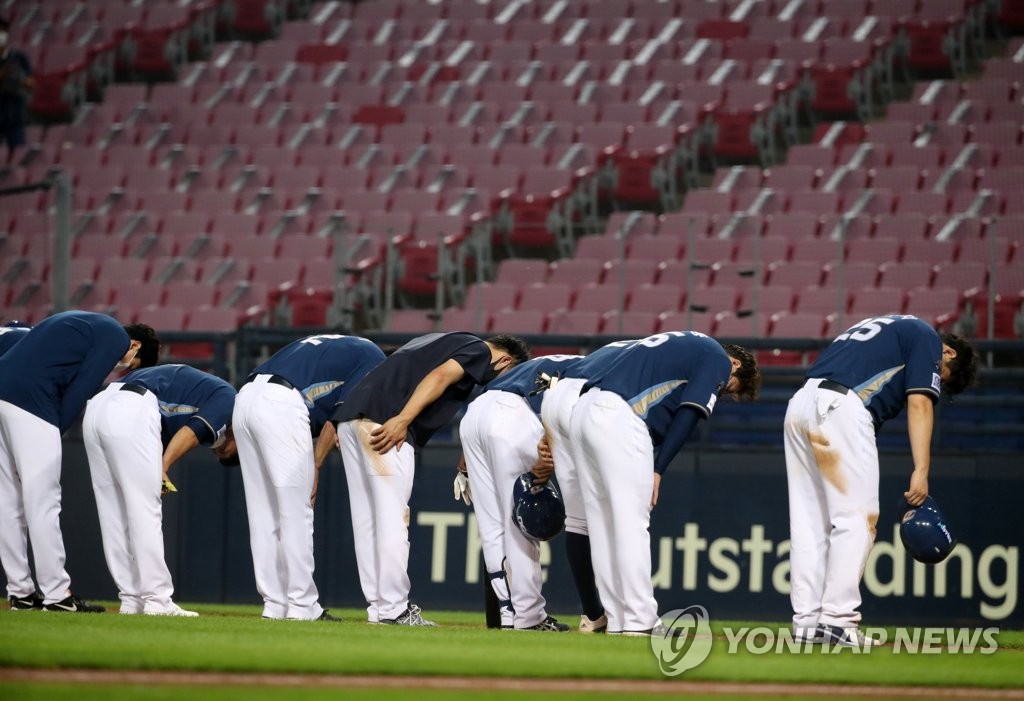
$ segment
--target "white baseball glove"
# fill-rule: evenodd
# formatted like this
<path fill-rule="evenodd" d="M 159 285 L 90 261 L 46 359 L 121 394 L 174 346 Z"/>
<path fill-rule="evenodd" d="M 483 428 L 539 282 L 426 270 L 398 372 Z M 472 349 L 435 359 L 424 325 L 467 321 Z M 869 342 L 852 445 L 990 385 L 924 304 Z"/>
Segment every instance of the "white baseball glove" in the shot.
<path fill-rule="evenodd" d="M 454 498 L 457 502 L 460 498 L 467 505 L 472 505 L 472 497 L 468 475 L 463 472 L 457 472 L 454 482 Z"/>

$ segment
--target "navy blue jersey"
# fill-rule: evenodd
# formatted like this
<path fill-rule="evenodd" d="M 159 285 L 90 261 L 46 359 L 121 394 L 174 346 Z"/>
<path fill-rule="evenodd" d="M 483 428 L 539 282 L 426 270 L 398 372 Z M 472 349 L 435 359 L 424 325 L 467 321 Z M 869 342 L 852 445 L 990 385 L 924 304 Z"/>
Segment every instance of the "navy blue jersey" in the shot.
<path fill-rule="evenodd" d="M 0 357 L 6 354 L 6 352 L 22 339 L 31 329 L 24 327 L 0 327 Z"/>
<path fill-rule="evenodd" d="M 128 350 L 130 343 L 129 336 L 118 322 L 109 316 L 92 312 L 70 311 L 56 314 L 40 322 L 19 342 L 0 359 L 0 399 L 19 407 L 65 432 L 79 416 L 86 403 Z"/>
<path fill-rule="evenodd" d="M 655 447 L 660 446 L 677 412 L 685 405 L 695 409 L 705 418 L 710 417 L 720 392 L 728 382 L 732 369 L 729 356 L 717 341 L 699 332 L 673 331 L 634 341 L 621 341 L 609 345 L 620 348 L 619 352 L 595 352 L 576 365 L 570 374 L 588 379 L 583 391 L 593 386 L 616 393 L 629 403 L 635 413 L 646 423 Z"/>
<path fill-rule="evenodd" d="M 185 365 L 171 364 L 135 370 L 120 380 L 125 383 L 144 387 L 156 395 L 160 411 L 162 440 L 165 446 L 182 427 L 189 426 L 203 445 L 211 445 L 222 435 L 231 419 L 236 392 L 230 384 L 220 378 Z"/>
<path fill-rule="evenodd" d="M 288 380 L 302 394 L 309 412 L 312 433 L 317 436 L 337 403 L 344 400 L 349 393 L 369 371 L 384 361 L 385 355 L 374 343 L 361 337 L 329 334 L 308 337 L 292 343 L 281 350 L 254 370 L 255 374 L 269 374 L 278 375 Z"/>
<path fill-rule="evenodd" d="M 638 339 L 613 342 L 601 347 L 587 355 L 580 362 L 570 365 L 562 375 L 567 378 L 582 379 L 589 379 L 591 373 L 603 367 L 626 348 L 640 341 Z"/>
<path fill-rule="evenodd" d="M 577 355 L 550 355 L 536 358 L 516 366 L 486 385 L 485 391 L 499 390 L 516 394 L 526 398 L 534 412 L 539 416 L 541 411 L 542 394 L 536 391 L 538 387 L 537 382 L 539 374 L 544 373 L 552 375 L 565 373 L 584 357 Z"/>
<path fill-rule="evenodd" d="M 942 343 L 937 331 L 916 317 L 905 315 L 888 315 L 863 320 L 840 335 L 824 350 L 809 370 L 806 377 L 833 380 L 855 391 L 871 414 L 877 429 L 885 421 L 897 415 L 905 407 L 907 393 L 925 393 L 937 401 L 941 390 L 940 368 L 942 352 Z"/>
<path fill-rule="evenodd" d="M 372 370 L 354 387 L 348 396 L 337 408 L 332 417 L 337 422 L 366 418 L 381 424 L 400 413 L 416 388 L 426 375 L 449 360 L 455 360 L 466 371 L 463 378 L 445 389 L 441 396 L 425 408 L 410 425 L 408 439 L 414 446 L 422 447 L 438 429 L 447 424 L 466 401 L 476 385 L 488 382 L 491 366 L 491 351 L 484 341 L 470 333 L 455 332 L 429 334 L 415 338 L 400 348 Z"/>

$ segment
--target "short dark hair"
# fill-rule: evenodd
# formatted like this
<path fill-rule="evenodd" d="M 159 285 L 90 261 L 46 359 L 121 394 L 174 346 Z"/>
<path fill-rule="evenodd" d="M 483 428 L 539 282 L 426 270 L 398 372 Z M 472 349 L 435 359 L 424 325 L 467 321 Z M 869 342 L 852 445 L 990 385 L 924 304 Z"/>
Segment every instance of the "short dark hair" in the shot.
<path fill-rule="evenodd" d="M 141 346 L 136 356 L 139 360 L 139 368 L 151 367 L 157 364 L 160 350 L 160 340 L 155 330 L 149 325 L 142 323 L 134 323 L 123 326 L 130 339 L 139 341 Z"/>
<path fill-rule="evenodd" d="M 740 366 L 734 373 L 739 385 L 735 396 L 752 400 L 757 400 L 762 382 L 762 376 L 754 355 L 744 347 L 733 344 L 721 344 L 728 355 L 740 362 Z"/>
<path fill-rule="evenodd" d="M 978 367 L 978 353 L 968 341 L 958 335 L 950 333 L 942 333 L 941 338 L 943 343 L 951 348 L 956 352 L 956 356 L 950 363 L 950 378 L 942 383 L 942 393 L 949 399 L 976 384 Z"/>
<path fill-rule="evenodd" d="M 6 17 L 0 15 L 0 30 L 8 30 L 10 27 L 10 20 Z"/>
<path fill-rule="evenodd" d="M 513 357 L 516 365 L 527 361 L 530 359 L 530 350 L 528 345 L 521 339 L 512 335 L 500 334 L 487 339 L 489 343 L 504 351 Z"/>

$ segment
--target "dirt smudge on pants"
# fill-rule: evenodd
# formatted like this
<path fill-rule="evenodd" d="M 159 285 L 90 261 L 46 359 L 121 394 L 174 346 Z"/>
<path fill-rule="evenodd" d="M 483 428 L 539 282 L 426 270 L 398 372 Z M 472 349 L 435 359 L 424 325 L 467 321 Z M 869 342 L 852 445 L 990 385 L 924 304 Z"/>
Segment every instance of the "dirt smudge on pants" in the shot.
<path fill-rule="evenodd" d="M 840 462 L 838 453 L 830 447 L 830 443 L 826 437 L 818 432 L 808 431 L 807 436 L 813 450 L 819 470 L 825 480 L 834 486 L 840 493 L 845 495 L 847 491 L 847 486 L 844 478 L 840 470 Z"/>

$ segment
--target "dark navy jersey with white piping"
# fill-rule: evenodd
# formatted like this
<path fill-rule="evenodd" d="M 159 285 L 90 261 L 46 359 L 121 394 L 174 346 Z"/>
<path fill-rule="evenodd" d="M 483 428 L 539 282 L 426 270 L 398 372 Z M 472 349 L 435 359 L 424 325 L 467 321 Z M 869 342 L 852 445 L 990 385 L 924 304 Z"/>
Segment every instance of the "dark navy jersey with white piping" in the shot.
<path fill-rule="evenodd" d="M 121 383 L 145 387 L 156 396 L 160 412 L 162 440 L 165 446 L 182 427 L 187 425 L 193 430 L 202 445 L 212 445 L 223 435 L 232 415 L 236 391 L 229 383 L 218 377 L 185 365 L 170 364 L 135 370 L 122 378 Z"/>
<path fill-rule="evenodd" d="M 486 385 L 485 391 L 498 390 L 512 393 L 524 397 L 530 405 L 532 410 L 539 416 L 543 394 L 538 389 L 538 376 L 543 373 L 549 375 L 561 374 L 567 371 L 575 364 L 582 360 L 584 356 L 574 355 L 549 355 L 532 359 L 513 368 Z"/>
<path fill-rule="evenodd" d="M 116 320 L 104 314 L 79 311 L 57 313 L 40 322 L 0 359 L 0 399 L 15 405 L 57 427 L 63 434 L 77 420 L 87 401 L 97 390 L 128 350 L 130 343 L 129 335 Z"/>
<path fill-rule="evenodd" d="M 729 356 L 717 341 L 701 333 L 689 331 L 672 331 L 633 341 L 622 341 L 611 344 L 621 349 L 616 353 L 591 354 L 574 367 L 569 375 L 588 379 L 583 391 L 593 387 L 616 393 L 629 403 L 635 414 L 646 423 L 655 447 L 660 446 L 678 410 L 689 406 L 706 419 L 711 414 L 720 392 L 728 382 L 732 369 Z"/>
<path fill-rule="evenodd" d="M 254 374 L 266 374 L 277 375 L 286 379 L 300 392 L 309 411 L 311 432 L 317 436 L 338 402 L 342 401 L 366 374 L 385 360 L 385 354 L 372 342 L 362 337 L 331 334 L 322 334 L 301 339 L 288 345 L 255 369 Z"/>
<path fill-rule="evenodd" d="M 853 390 L 860 398 L 872 416 L 876 429 L 899 413 L 906 404 L 906 396 L 911 393 L 924 393 L 937 402 L 941 389 L 940 368 L 943 344 L 937 332 L 929 325 L 916 317 L 907 315 L 885 315 L 864 320 L 854 325 L 834 340 L 821 354 L 806 374 L 807 378 L 829 379 Z"/>
<path fill-rule="evenodd" d="M 24 327 L 0 327 L 0 357 L 2 357 L 31 330 Z"/>
<path fill-rule="evenodd" d="M 399 414 L 419 384 L 432 370 L 450 360 L 454 360 L 465 370 L 465 375 L 457 382 L 446 388 L 439 398 L 423 409 L 409 427 L 408 439 L 414 446 L 422 447 L 438 429 L 447 424 L 468 399 L 474 388 L 489 381 L 489 372 L 492 368 L 490 347 L 482 340 L 468 332 L 426 334 L 411 340 L 388 357 L 362 379 L 333 413 L 332 420 L 340 422 L 363 418 L 382 423 Z"/>

